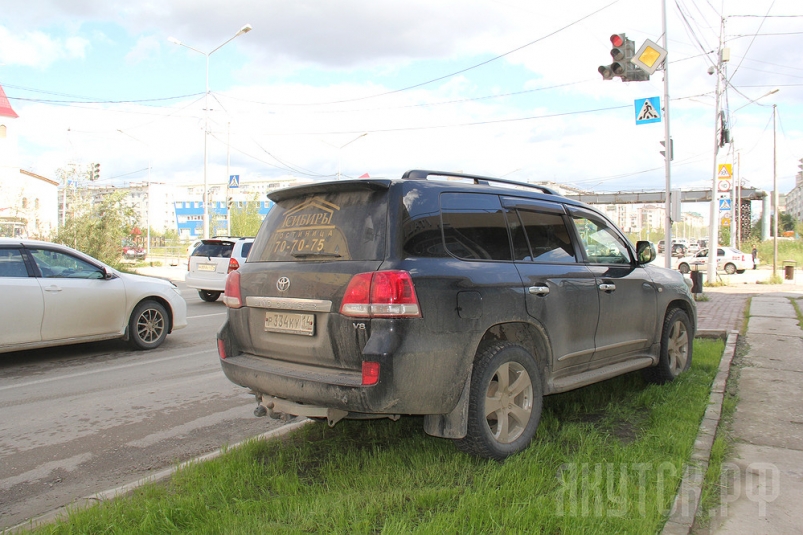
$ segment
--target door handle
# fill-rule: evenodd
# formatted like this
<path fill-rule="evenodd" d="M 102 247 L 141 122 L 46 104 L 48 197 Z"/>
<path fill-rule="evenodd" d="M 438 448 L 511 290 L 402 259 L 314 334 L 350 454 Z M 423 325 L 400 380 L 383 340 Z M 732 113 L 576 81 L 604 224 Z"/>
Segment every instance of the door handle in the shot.
<path fill-rule="evenodd" d="M 532 286 L 527 289 L 530 294 L 542 296 L 548 295 L 550 291 L 548 287 L 546 286 Z"/>
<path fill-rule="evenodd" d="M 44 291 L 51 292 L 59 292 L 63 290 L 59 287 L 55 285 L 51 285 L 49 286 L 44 288 Z"/>
<path fill-rule="evenodd" d="M 615 284 L 609 283 L 603 283 L 599 284 L 599 289 L 602 291 L 615 291 L 616 287 Z"/>

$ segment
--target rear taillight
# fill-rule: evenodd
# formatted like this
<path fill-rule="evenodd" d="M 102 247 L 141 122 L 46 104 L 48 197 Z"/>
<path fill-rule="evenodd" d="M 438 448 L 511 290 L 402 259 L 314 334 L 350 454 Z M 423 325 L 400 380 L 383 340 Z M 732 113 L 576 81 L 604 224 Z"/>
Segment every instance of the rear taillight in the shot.
<path fill-rule="evenodd" d="M 378 362 L 364 361 L 362 364 L 362 386 L 368 386 L 377 384 L 379 380 L 380 365 Z"/>
<path fill-rule="evenodd" d="M 368 318 L 376 317 L 389 318 L 398 318 L 421 317 L 420 309 L 412 279 L 408 271 L 379 271 L 377 272 L 361 273 L 354 276 L 348 284 L 340 309 L 340 313 L 346 316 Z"/>
<path fill-rule="evenodd" d="M 228 307 L 236 309 L 243 307 L 240 290 L 240 272 L 235 270 L 231 272 L 227 275 L 223 299 L 224 304 Z"/>
<path fill-rule="evenodd" d="M 217 339 L 217 345 L 219 357 L 222 359 L 224 359 L 227 357 L 225 349 L 225 343 L 222 339 Z"/>
<path fill-rule="evenodd" d="M 231 272 L 236 270 L 240 268 L 238 261 L 234 258 L 230 258 L 228 266 L 228 270 L 227 273 L 231 273 Z"/>

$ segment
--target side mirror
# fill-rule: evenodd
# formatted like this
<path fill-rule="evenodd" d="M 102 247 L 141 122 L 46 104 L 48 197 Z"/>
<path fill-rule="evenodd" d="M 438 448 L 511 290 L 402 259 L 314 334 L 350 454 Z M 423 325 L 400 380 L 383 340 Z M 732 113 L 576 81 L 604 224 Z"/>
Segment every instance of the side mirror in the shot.
<path fill-rule="evenodd" d="M 657 255 L 655 247 L 651 242 L 647 241 L 638 241 L 636 245 L 637 257 L 638 264 L 642 265 L 647 264 L 651 262 L 655 259 Z"/>

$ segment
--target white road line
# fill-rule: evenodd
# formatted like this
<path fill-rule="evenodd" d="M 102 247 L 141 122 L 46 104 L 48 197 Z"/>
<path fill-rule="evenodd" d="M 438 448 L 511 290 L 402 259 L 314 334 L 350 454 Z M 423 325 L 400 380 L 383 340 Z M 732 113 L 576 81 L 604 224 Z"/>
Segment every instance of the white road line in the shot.
<path fill-rule="evenodd" d="M 194 430 L 212 426 L 221 422 L 225 421 L 241 419 L 253 419 L 253 413 L 245 406 L 239 406 L 225 411 L 211 414 L 171 428 L 167 430 L 151 434 L 141 438 L 128 442 L 125 446 L 144 448 L 158 443 L 169 438 L 186 435 Z"/>
<path fill-rule="evenodd" d="M 187 319 L 195 319 L 200 318 L 217 316 L 226 315 L 226 311 L 221 313 L 216 313 L 203 315 L 193 316 L 188 316 Z"/>
<path fill-rule="evenodd" d="M 170 357 L 166 357 L 159 359 L 152 359 L 123 365 L 103 367 L 96 370 L 89 371 L 71 374 L 55 377 L 0 387 L 0 392 L 17 388 L 21 388 L 79 377 L 84 377 L 96 374 L 142 366 L 148 366 L 156 363 L 165 362 L 206 354 L 213 354 L 217 351 L 216 347 L 208 350 L 189 353 Z"/>
<path fill-rule="evenodd" d="M 53 461 L 39 465 L 35 469 L 7 478 L 0 480 L 0 489 L 8 489 L 17 484 L 44 479 L 55 470 L 62 469 L 70 472 L 74 470 L 81 464 L 87 461 L 94 456 L 90 453 L 83 453 L 69 458 Z"/>

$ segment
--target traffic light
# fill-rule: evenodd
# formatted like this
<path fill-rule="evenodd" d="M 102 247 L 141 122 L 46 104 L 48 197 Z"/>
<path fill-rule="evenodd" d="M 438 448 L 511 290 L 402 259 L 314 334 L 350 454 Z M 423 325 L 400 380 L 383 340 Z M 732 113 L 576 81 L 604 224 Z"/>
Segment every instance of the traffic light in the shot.
<path fill-rule="evenodd" d="M 625 34 L 614 34 L 609 38 L 613 47 L 610 52 L 613 59 L 614 60 L 610 67 L 614 76 L 625 78 L 624 77 L 627 71 L 627 62 L 630 58 L 627 58 L 627 39 Z"/>
<path fill-rule="evenodd" d="M 635 54 L 635 43 L 631 40 L 624 34 L 614 34 L 610 36 L 612 47 L 610 53 L 613 61 L 610 65 L 598 67 L 598 71 L 602 76 L 604 80 L 609 80 L 614 77 L 618 77 L 623 81 L 644 81 L 649 80 L 649 74 L 639 68 L 631 62 Z"/>
<path fill-rule="evenodd" d="M 227 199 L 227 209 L 230 211 L 233 205 L 233 196 L 229 196 Z"/>
<path fill-rule="evenodd" d="M 94 163 L 96 164 L 92 164 L 90 174 L 90 180 L 94 181 L 99 179 L 100 177 L 100 164 L 98 163 Z"/>

